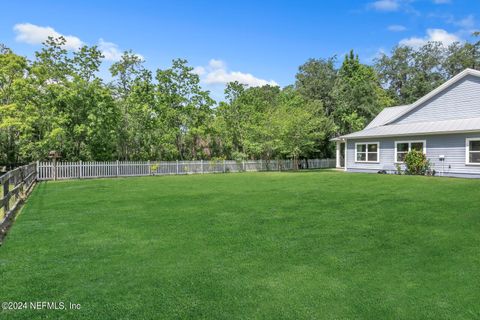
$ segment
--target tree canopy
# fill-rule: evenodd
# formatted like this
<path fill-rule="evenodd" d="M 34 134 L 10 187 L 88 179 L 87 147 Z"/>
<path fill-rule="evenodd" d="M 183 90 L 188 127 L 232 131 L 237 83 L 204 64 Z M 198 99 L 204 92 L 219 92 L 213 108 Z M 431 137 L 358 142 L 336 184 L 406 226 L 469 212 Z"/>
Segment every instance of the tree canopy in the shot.
<path fill-rule="evenodd" d="M 447 46 L 432 42 L 417 49 L 403 46 L 395 46 L 390 53 L 379 56 L 372 65 L 363 64 L 352 50 L 340 61 L 335 57 L 309 59 L 299 67 L 294 84 L 281 88 L 277 86 L 248 87 L 237 82 L 229 83 L 225 90 L 225 101 L 215 102 L 209 92 L 202 88 L 199 77 L 185 59 L 173 60 L 171 66 L 165 69 L 149 70 L 142 58 L 130 51 L 125 51 L 120 60 L 110 66 L 111 79 L 108 83 L 98 76 L 104 58 L 98 48 L 85 46 L 74 52 L 64 50 L 65 38 L 49 38 L 31 62 L 0 43 L 0 165 L 12 166 L 47 157 L 49 151 L 58 150 L 64 160 L 103 160 L 248 159 L 274 159 L 314 157 L 332 157 L 334 149 L 330 140 L 334 136 L 360 130 L 385 107 L 413 102 L 465 68 L 480 69 L 480 41 L 457 43 Z"/>

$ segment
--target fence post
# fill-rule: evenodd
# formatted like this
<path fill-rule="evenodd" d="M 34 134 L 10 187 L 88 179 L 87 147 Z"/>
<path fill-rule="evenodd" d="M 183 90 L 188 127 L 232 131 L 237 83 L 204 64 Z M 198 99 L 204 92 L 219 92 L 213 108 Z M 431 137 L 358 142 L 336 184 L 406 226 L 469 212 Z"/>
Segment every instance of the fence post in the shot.
<path fill-rule="evenodd" d="M 79 178 L 82 179 L 83 175 L 83 163 L 81 159 L 79 162 Z"/>
<path fill-rule="evenodd" d="M 3 198 L 5 198 L 9 192 L 9 188 L 10 178 L 8 177 L 4 177 L 7 178 L 3 180 Z M 9 207 L 10 199 L 7 199 L 7 201 L 4 201 L 4 213 L 5 217 L 7 215 L 9 211 Z M 7 175 L 11 174 L 9 173 L 5 174 Z"/>
<path fill-rule="evenodd" d="M 180 161 L 176 160 L 176 172 L 177 176 L 179 173 L 179 162 Z"/>
<path fill-rule="evenodd" d="M 223 163 L 223 173 L 226 173 L 226 161 L 224 158 Z"/>
<path fill-rule="evenodd" d="M 57 179 L 57 162 L 55 158 L 53 158 L 53 178 L 55 182 Z"/>
<path fill-rule="evenodd" d="M 245 171 L 245 160 L 242 160 L 242 171 Z"/>
<path fill-rule="evenodd" d="M 35 168 L 36 174 L 36 180 L 38 181 L 40 177 L 39 162 L 38 160 L 36 163 L 36 170 Z"/>
<path fill-rule="evenodd" d="M 116 160 L 116 177 L 120 176 L 119 175 L 119 160 Z"/>
<path fill-rule="evenodd" d="M 201 172 L 203 175 L 204 171 L 203 158 L 201 161 Z"/>

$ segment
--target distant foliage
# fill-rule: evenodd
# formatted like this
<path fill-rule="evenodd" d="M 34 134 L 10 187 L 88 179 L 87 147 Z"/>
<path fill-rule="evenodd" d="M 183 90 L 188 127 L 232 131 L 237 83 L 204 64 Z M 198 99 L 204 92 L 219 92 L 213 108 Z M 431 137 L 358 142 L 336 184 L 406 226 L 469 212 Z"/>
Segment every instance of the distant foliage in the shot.
<path fill-rule="evenodd" d="M 427 175 L 430 171 L 430 163 L 426 156 L 422 151 L 412 150 L 406 154 L 404 160 L 406 167 L 406 174 L 417 175 Z"/>
<path fill-rule="evenodd" d="M 396 104 L 410 104 L 434 89 L 450 78 L 467 68 L 480 70 L 480 41 L 476 40 L 472 43 L 468 42 L 456 42 L 446 47 L 442 42 L 430 42 L 417 49 L 405 46 L 397 46 L 393 48 L 389 55 L 385 53 L 375 60 L 374 66 L 378 74 L 380 80 L 388 95 L 395 100 Z M 474 33 L 473 36 L 478 37 L 480 33 Z"/>
<path fill-rule="evenodd" d="M 235 160 L 325 158 L 334 156 L 334 144 L 329 141 L 332 137 L 363 129 L 383 108 L 397 104 L 411 103 L 467 67 L 480 69 L 480 41 L 455 43 L 447 47 L 433 41 L 418 49 L 400 46 L 393 48 L 390 54 L 382 54 L 372 66 L 364 64 L 352 50 L 337 68 L 337 57 L 309 59 L 299 67 L 294 84 L 283 88 L 275 86 L 251 87 L 236 82 L 226 85 L 224 101 L 216 103 L 202 86 L 199 77 L 185 59 L 173 59 L 171 66 L 164 69 L 149 70 L 141 57 L 128 50 L 110 67 L 111 81 L 106 83 L 98 75 L 103 62 L 102 52 L 95 46 L 85 46 L 74 52 L 65 50 L 65 38 L 48 38 L 32 61 L 18 55 L 0 43 L 0 165 L 12 166 L 46 158 L 50 150 L 58 150 L 66 161 L 87 160 L 164 160 L 231 159 Z"/>

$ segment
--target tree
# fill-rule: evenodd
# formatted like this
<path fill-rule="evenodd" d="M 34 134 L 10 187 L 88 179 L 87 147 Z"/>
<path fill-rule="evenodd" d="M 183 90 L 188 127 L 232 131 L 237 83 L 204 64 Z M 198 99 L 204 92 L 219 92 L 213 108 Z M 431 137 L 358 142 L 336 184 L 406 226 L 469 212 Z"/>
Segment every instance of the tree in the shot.
<path fill-rule="evenodd" d="M 304 98 L 297 92 L 291 88 L 287 88 L 281 92 L 279 99 L 279 104 L 273 114 L 273 126 L 278 131 L 276 144 L 282 156 L 293 159 L 294 163 L 294 168 L 297 168 L 298 160 L 301 157 L 306 157 L 319 151 L 319 142 L 329 138 L 334 131 L 335 127 L 332 120 L 322 114 L 324 110 L 319 110 L 318 105 L 313 105 Z"/>
<path fill-rule="evenodd" d="M 257 158 L 262 157 L 263 152 L 259 140 L 264 139 L 269 134 L 264 130 L 266 125 L 265 115 L 276 105 L 276 102 L 280 89 L 276 86 L 267 85 L 262 87 L 254 87 L 248 88 L 236 82 L 227 85 L 225 92 L 228 99 L 227 103 L 221 103 L 216 111 L 216 115 L 223 120 L 228 131 L 223 134 L 223 139 L 227 142 L 224 146 L 228 147 L 225 152 L 230 156 L 235 159 Z"/>
<path fill-rule="evenodd" d="M 412 64 L 413 58 L 413 49 L 408 46 L 397 46 L 393 48 L 390 56 L 383 54 L 375 61 L 375 67 L 378 73 L 382 85 L 387 88 L 387 91 L 390 97 L 394 99 L 399 104 L 403 104 L 408 103 L 407 92 L 413 67 Z"/>
<path fill-rule="evenodd" d="M 417 100 L 466 68 L 480 69 L 480 40 L 474 43 L 466 42 L 463 43 L 457 42 L 447 46 L 437 42 L 430 42 L 418 48 L 414 48 L 406 46 L 398 46 L 393 48 L 390 55 L 382 54 L 380 58 L 375 60 L 375 67 L 382 85 L 387 91 L 390 97 L 394 99 L 397 104 L 409 104 Z"/>
<path fill-rule="evenodd" d="M 115 100 L 120 111 L 120 120 L 118 129 L 118 154 L 121 159 L 129 160 L 132 156 L 132 149 L 135 148 L 135 144 L 132 138 L 132 131 L 134 119 L 131 118 L 132 109 L 133 107 L 129 98 L 133 87 L 144 74 L 145 70 L 142 59 L 131 51 L 125 51 L 122 55 L 120 60 L 116 62 L 110 67 L 110 71 L 114 80 L 111 85 Z"/>
<path fill-rule="evenodd" d="M 473 43 L 466 42 L 462 43 L 458 42 L 452 44 L 447 48 L 446 53 L 446 58 L 444 63 L 444 67 L 448 78 L 453 76 L 468 68 L 476 69 L 480 69 L 480 41 Z M 478 37 L 479 33 L 477 32 L 472 34 L 474 37 Z"/>
<path fill-rule="evenodd" d="M 327 116 L 331 115 L 334 111 L 335 106 L 335 102 L 332 94 L 337 76 L 337 71 L 335 68 L 336 58 L 335 56 L 327 59 L 310 59 L 305 63 L 299 67 L 299 71 L 296 75 L 295 87 L 307 100 L 317 100 L 321 102 L 324 108 L 324 111 Z"/>
<path fill-rule="evenodd" d="M 193 68 L 188 66 L 186 60 L 182 59 L 177 59 L 172 61 L 172 67 L 164 70 L 157 70 L 156 79 L 158 83 L 156 94 L 156 99 L 165 112 L 164 124 L 168 129 L 168 135 L 174 139 L 174 144 L 176 148 L 175 153 L 171 155 L 174 158 L 185 159 L 190 158 L 194 159 L 203 158 L 210 154 L 207 137 L 210 129 L 208 125 L 212 122 L 213 112 L 211 108 L 215 102 L 210 97 L 208 91 L 203 91 L 199 84 L 200 80 L 197 74 L 193 73 Z"/>
<path fill-rule="evenodd" d="M 27 71 L 28 66 L 26 59 L 15 54 L 10 50 L 3 46 L 0 55 L 0 163 L 4 163 L 10 166 L 18 163 L 18 140 L 20 133 L 20 128 L 24 125 L 15 117 L 18 108 L 16 96 L 16 87 L 22 80 L 24 75 Z"/>
<path fill-rule="evenodd" d="M 347 133 L 362 129 L 366 123 L 372 120 L 383 108 L 392 104 L 394 102 L 388 96 L 382 87 L 373 68 L 360 63 L 358 56 L 352 51 L 345 58 L 340 69 L 333 93 L 337 106 L 334 113 L 335 122 L 339 127 L 339 133 Z"/>

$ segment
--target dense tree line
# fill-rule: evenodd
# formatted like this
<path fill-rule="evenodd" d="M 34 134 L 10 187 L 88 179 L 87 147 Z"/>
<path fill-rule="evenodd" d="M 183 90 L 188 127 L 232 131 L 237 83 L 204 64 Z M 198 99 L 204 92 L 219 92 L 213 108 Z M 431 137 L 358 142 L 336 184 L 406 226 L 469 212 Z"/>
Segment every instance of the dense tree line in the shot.
<path fill-rule="evenodd" d="M 148 70 L 141 59 L 132 52 L 125 52 L 120 60 L 109 67 L 113 81 L 107 83 L 98 76 L 103 57 L 98 48 L 85 46 L 73 53 L 64 49 L 65 38 L 49 38 L 31 61 L 0 44 L 0 165 L 13 165 L 46 158 L 50 150 L 59 150 L 64 160 L 147 160 L 204 159 L 271 159 L 333 156 L 333 148 L 329 140 L 333 136 L 361 129 L 384 107 L 411 103 L 466 67 L 480 69 L 480 43 L 456 43 L 446 47 L 439 43 L 429 43 L 418 49 L 402 46 L 394 47 L 390 53 L 381 55 L 372 66 L 363 64 L 352 50 L 339 65 L 336 57 L 325 59 L 311 59 L 299 67 L 295 83 L 284 88 L 268 86 L 250 88 L 238 83 L 228 83 L 225 92 L 225 101 L 216 103 L 200 85 L 200 79 L 184 59 L 174 60 L 168 69 Z"/>

